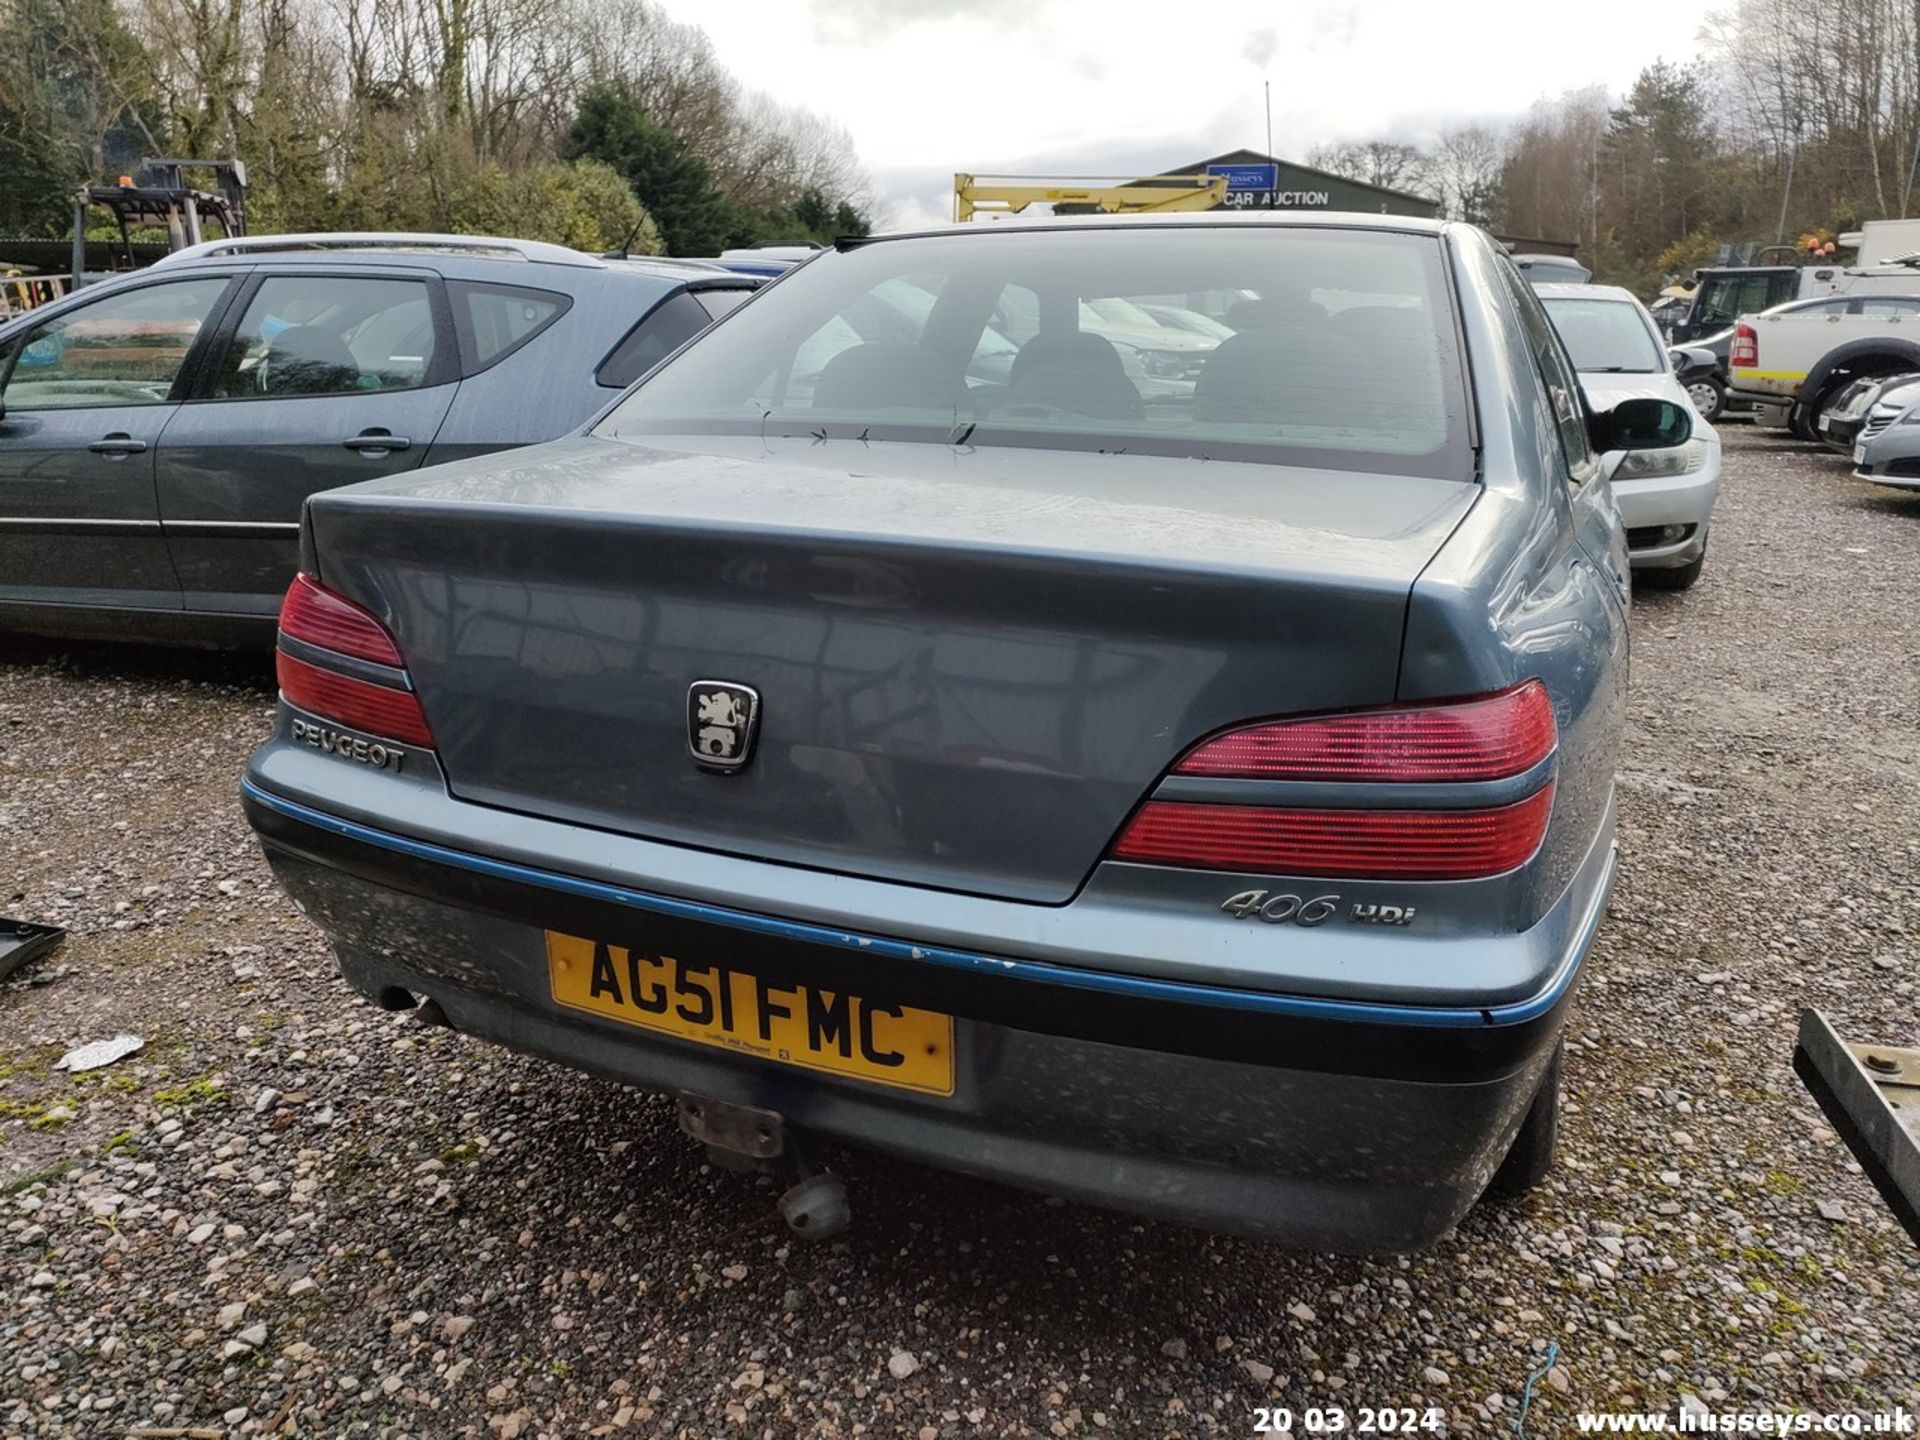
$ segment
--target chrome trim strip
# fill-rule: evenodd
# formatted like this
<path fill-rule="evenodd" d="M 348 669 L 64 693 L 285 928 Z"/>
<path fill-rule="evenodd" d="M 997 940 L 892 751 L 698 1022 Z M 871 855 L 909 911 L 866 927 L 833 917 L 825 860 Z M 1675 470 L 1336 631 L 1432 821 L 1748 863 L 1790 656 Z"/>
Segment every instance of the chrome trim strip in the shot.
<path fill-rule="evenodd" d="M 0 516 L 0 529 L 12 528 L 43 529 L 57 528 L 110 529 L 141 532 L 162 530 L 159 520 L 54 517 Z"/>
<path fill-rule="evenodd" d="M 282 534 L 297 535 L 300 527 L 298 522 L 235 521 L 185 519 L 164 521 L 164 529 L 170 534 L 192 535 L 199 534 Z"/>

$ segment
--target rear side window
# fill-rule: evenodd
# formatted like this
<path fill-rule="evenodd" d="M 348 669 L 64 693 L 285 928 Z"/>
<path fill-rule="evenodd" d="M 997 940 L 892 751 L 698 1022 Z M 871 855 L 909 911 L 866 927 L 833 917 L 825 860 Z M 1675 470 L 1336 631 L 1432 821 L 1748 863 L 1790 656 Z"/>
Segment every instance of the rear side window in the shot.
<path fill-rule="evenodd" d="M 532 289 L 467 282 L 449 282 L 455 321 L 465 360 L 464 371 L 470 375 L 488 367 L 526 343 L 566 313 L 573 301 L 566 295 Z"/>
<path fill-rule="evenodd" d="M 783 434 L 1005 446 L 1248 461 L 1472 479 L 1458 333 L 1438 237 L 1330 226 L 1091 226 L 1069 230 L 983 230 L 877 242 L 817 256 L 650 378 L 602 423 L 601 434 Z"/>
<path fill-rule="evenodd" d="M 1888 316 L 1920 313 L 1920 299 L 1901 297 L 1865 297 L 1860 302 L 1860 313 L 1867 315 Z"/>
<path fill-rule="evenodd" d="M 711 320 L 717 320 L 730 313 L 754 294 L 753 289 L 735 288 L 731 289 L 707 289 L 691 292 Z"/>
<path fill-rule="evenodd" d="M 659 304 L 636 325 L 603 362 L 596 375 L 599 385 L 623 390 L 709 325 L 713 317 L 693 292 L 680 291 Z"/>
<path fill-rule="evenodd" d="M 333 275 L 268 276 L 257 289 L 224 356 L 213 394 L 222 398 L 281 398 L 406 390 L 426 384 L 439 345 L 428 286 L 420 280 Z"/>

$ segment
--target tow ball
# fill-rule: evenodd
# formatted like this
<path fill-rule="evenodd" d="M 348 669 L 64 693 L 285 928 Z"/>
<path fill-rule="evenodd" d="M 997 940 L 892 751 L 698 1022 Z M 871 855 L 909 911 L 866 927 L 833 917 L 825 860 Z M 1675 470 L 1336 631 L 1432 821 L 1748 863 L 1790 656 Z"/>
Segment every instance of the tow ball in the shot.
<path fill-rule="evenodd" d="M 798 1133 L 786 1124 L 781 1113 L 693 1095 L 680 1095 L 676 1104 L 678 1123 L 686 1134 L 703 1144 L 710 1160 L 722 1168 L 739 1171 L 762 1171 L 785 1176 L 791 1182 L 776 1204 L 782 1219 L 796 1235 L 809 1240 L 824 1240 L 845 1230 L 851 1222 L 851 1211 L 844 1182 L 830 1171 L 816 1170 L 808 1161 Z"/>

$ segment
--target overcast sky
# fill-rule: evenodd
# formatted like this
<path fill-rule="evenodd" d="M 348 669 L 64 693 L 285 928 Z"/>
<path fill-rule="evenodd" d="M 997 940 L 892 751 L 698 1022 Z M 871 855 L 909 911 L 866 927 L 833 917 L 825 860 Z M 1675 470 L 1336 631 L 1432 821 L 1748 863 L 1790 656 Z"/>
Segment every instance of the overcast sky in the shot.
<path fill-rule="evenodd" d="M 1242 146 L 1264 149 L 1262 80 L 1272 81 L 1273 153 L 1301 161 L 1316 143 L 1340 139 L 1422 139 L 1439 126 L 1466 119 L 1510 119 L 1544 96 L 1598 81 L 1617 94 L 1646 62 L 1693 57 L 1706 16 L 1726 0 L 1621 0 L 1576 11 L 1552 0 L 1292 0 L 757 0 L 753 3 L 663 0 L 669 14 L 705 28 L 723 61 L 746 85 L 824 113 L 847 126 L 875 183 L 879 217 L 887 225 L 950 218 L 952 173 L 1144 174 Z"/>

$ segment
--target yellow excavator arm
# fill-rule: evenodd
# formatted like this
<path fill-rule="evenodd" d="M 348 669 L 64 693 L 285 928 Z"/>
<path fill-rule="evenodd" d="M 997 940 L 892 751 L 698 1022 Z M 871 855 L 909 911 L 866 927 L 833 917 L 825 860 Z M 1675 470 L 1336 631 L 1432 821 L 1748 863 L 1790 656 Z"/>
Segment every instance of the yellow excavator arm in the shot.
<path fill-rule="evenodd" d="M 1224 204 L 1229 184 L 1226 175 L 1169 176 L 1134 180 L 1123 177 L 978 177 L 967 174 L 954 175 L 955 220 L 967 223 L 977 214 L 1019 214 L 1034 202 L 1094 207 L 1105 213 L 1202 211 Z"/>

